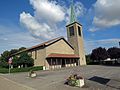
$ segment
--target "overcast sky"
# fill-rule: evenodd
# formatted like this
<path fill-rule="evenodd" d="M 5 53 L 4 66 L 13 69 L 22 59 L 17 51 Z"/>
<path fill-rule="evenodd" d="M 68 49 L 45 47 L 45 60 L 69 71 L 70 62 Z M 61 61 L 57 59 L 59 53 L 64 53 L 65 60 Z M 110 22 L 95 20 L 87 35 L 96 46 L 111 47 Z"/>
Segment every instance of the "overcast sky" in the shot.
<path fill-rule="evenodd" d="M 31 47 L 31 46 L 39 44 L 43 42 L 60 36 L 64 36 L 66 39 L 66 27 L 65 27 L 68 23 L 69 22 L 70 4 L 70 0 L 1 0 L 0 3 L 0 53 L 1 53 L 6 50 L 9 50 L 13 48 L 18 48 L 23 46 L 26 47 Z M 97 47 L 101 46 L 106 48 L 113 47 L 118 47 L 118 43 L 120 40 L 120 0 L 74 0 L 75 11 L 76 13 L 77 21 L 83 25 L 84 42 L 85 46 L 85 50 L 87 54 L 91 53 L 91 50 Z"/>

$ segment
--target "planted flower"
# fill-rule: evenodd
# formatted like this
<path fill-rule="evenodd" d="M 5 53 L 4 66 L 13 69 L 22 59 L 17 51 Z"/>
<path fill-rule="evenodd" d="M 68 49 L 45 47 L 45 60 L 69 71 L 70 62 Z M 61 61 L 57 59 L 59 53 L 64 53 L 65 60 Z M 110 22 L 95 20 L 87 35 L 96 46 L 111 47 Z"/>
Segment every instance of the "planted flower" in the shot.
<path fill-rule="evenodd" d="M 71 85 L 69 86 L 74 86 L 83 87 L 84 85 L 84 78 L 80 76 L 79 76 L 76 74 L 72 75 L 69 75 L 71 76 L 67 79 L 66 84 Z"/>
<path fill-rule="evenodd" d="M 29 77 L 33 78 L 37 76 L 36 72 L 35 72 L 32 70 L 30 70 L 29 75 Z"/>

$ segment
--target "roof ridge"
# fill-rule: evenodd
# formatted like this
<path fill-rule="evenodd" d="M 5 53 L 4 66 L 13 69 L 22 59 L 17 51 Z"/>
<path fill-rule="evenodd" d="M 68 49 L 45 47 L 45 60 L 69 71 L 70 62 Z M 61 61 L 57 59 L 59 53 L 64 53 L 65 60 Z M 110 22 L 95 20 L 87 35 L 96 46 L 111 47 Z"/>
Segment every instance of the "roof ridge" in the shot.
<path fill-rule="evenodd" d="M 45 43 L 45 44 L 50 42 L 58 40 L 65 37 L 62 36 L 60 37 L 59 37 L 49 40 L 43 43 Z"/>

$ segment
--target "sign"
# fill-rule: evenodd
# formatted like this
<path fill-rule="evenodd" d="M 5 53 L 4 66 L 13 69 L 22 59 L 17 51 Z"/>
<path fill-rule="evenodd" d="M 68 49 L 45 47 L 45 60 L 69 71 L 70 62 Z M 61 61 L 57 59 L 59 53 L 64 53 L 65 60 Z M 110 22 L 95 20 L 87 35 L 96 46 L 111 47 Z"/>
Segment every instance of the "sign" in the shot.
<path fill-rule="evenodd" d="M 8 63 L 11 64 L 12 62 L 12 58 L 9 58 Z"/>
<path fill-rule="evenodd" d="M 10 75 L 10 70 L 12 62 L 12 58 L 9 58 L 8 62 L 9 66 L 9 73 Z"/>

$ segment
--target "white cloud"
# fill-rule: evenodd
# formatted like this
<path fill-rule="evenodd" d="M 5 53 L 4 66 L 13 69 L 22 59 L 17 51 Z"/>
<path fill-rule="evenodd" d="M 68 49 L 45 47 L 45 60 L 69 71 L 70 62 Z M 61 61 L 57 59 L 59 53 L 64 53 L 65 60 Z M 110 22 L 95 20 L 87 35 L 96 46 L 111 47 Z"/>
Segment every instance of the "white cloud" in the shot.
<path fill-rule="evenodd" d="M 10 26 L 4 25 L 0 25 L 0 53 L 1 53 L 6 50 L 9 50 L 15 48 L 26 47 L 30 47 L 34 45 L 39 44 L 41 41 L 42 43 L 42 40 L 33 38 L 28 32 L 22 32 L 22 29 L 18 27 L 9 25 Z"/>
<path fill-rule="evenodd" d="M 120 0 L 112 1 L 114 0 L 97 0 L 96 2 L 91 9 L 92 9 L 92 12 L 95 13 L 92 24 L 92 27 L 88 30 L 91 32 L 93 32 L 101 30 L 106 30 L 104 29 L 109 28 L 115 26 L 120 25 L 120 4 L 119 6 Z"/>
<path fill-rule="evenodd" d="M 68 6 L 63 5 L 63 6 L 58 4 L 55 0 L 54 1 L 46 0 L 30 0 L 30 4 L 33 6 L 34 10 L 34 14 L 33 16 L 29 13 L 22 12 L 20 15 L 20 22 L 31 32 L 33 36 L 41 39 L 44 40 L 53 38 L 57 36 L 60 36 L 62 32 L 59 31 L 62 31 L 61 28 L 62 27 L 65 27 L 65 25 L 63 26 L 63 23 L 67 22 L 69 18 L 70 8 L 69 10 Z M 84 9 L 83 11 L 84 7 L 81 2 L 76 2 L 75 5 L 75 13 L 78 15 L 76 16 L 83 15 Z"/>
<path fill-rule="evenodd" d="M 33 17 L 30 13 L 26 13 L 24 12 L 20 14 L 20 21 L 31 33 L 34 37 L 39 38 L 43 40 L 49 39 L 53 38 L 58 35 L 58 30 L 57 23 L 60 22 L 64 21 L 65 19 L 64 20 L 65 16 L 65 13 L 62 7 L 63 6 L 58 5 L 55 1 L 51 1 L 51 2 L 47 0 L 30 0 L 30 4 L 33 6 L 34 10 L 34 14 Z"/>
<path fill-rule="evenodd" d="M 74 10 L 76 18 L 77 19 L 84 15 L 86 11 L 86 9 L 82 3 L 77 1 L 78 2 L 75 2 L 74 6 L 75 12 Z M 68 11 L 66 13 L 67 17 L 66 15 L 66 19 L 67 25 L 70 21 L 71 8 L 70 10 L 70 8 L 72 7 L 70 7 L 66 9 Z"/>
<path fill-rule="evenodd" d="M 32 16 L 28 13 L 23 12 L 23 13 L 20 14 L 20 22 L 33 34 L 41 38 L 42 39 L 48 39 L 53 37 L 54 35 L 54 33 L 50 26 L 45 23 L 40 23 Z"/>
<path fill-rule="evenodd" d="M 112 0 L 97 0 L 94 6 L 95 12 L 95 16 L 93 22 L 93 24 L 97 27 L 102 28 L 100 27 L 104 28 L 113 26 L 120 25 L 120 0 L 114 0 L 116 1 Z"/>
<path fill-rule="evenodd" d="M 75 13 L 77 18 L 79 18 L 79 17 L 84 15 L 86 11 L 86 9 L 82 3 L 80 2 L 76 2 L 74 6 L 75 6 Z"/>
<path fill-rule="evenodd" d="M 107 39 L 99 40 L 89 41 L 87 42 L 91 42 L 103 44 L 116 43 L 117 41 L 117 44 L 120 40 L 120 39 L 115 38 L 113 39 Z"/>
<path fill-rule="evenodd" d="M 93 27 L 89 29 L 90 32 L 94 32 L 98 30 L 98 28 L 94 27 Z"/>
<path fill-rule="evenodd" d="M 58 22 L 63 21 L 65 17 L 65 13 L 62 7 L 55 2 L 51 2 L 47 0 L 30 0 L 31 5 L 32 5 L 35 10 L 35 15 L 39 20 L 39 18 L 43 18 L 47 20 L 47 21 L 54 22 Z"/>
<path fill-rule="evenodd" d="M 119 38 L 116 38 L 112 39 L 108 39 L 94 40 L 86 40 L 85 43 L 85 48 L 86 54 L 90 54 L 92 51 L 94 49 L 98 47 L 105 47 L 107 49 L 111 47 L 118 47 L 119 45 L 120 39 Z"/>

